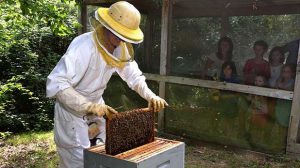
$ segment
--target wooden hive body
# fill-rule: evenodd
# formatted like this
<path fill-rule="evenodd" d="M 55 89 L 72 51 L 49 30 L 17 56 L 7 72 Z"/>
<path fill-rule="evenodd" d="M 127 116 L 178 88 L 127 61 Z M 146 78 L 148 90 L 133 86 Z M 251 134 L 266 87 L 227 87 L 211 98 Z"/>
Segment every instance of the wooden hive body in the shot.
<path fill-rule="evenodd" d="M 130 150 L 116 155 L 112 155 L 106 154 L 105 147 L 104 145 L 96 146 L 92 147 L 88 149 L 84 150 L 84 167 L 87 168 L 148 168 L 184 168 L 184 156 L 185 146 L 183 142 L 176 141 L 158 138 L 154 138 L 156 139 L 152 142 Z"/>

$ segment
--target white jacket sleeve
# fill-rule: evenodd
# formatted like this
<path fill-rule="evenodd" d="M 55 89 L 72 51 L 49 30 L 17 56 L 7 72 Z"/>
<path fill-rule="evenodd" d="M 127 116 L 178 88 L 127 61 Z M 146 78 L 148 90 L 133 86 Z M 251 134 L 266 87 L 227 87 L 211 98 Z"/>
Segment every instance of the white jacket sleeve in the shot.
<path fill-rule="evenodd" d="M 135 61 L 127 63 L 123 69 L 117 69 L 117 72 L 121 78 L 125 81 L 132 90 L 136 91 L 139 95 L 145 99 L 145 100 L 150 101 L 151 98 L 156 97 L 156 96 L 148 87 L 145 80 L 146 80 L 145 76 L 143 76 L 141 71 L 138 67 L 137 63 Z"/>
<path fill-rule="evenodd" d="M 88 68 L 91 55 L 90 51 L 91 49 L 90 44 L 87 39 L 82 39 L 82 36 L 80 39 L 76 38 L 73 40 L 69 47 L 67 51 L 57 64 L 55 68 L 53 70 L 49 75 L 47 79 L 46 94 L 47 97 L 55 97 L 55 96 L 58 92 L 66 89 L 73 86 L 74 87 L 81 79 L 83 77 L 85 73 Z"/>
<path fill-rule="evenodd" d="M 81 117 L 85 115 L 87 111 L 87 109 L 92 103 L 86 98 L 73 89 L 73 87 L 70 87 L 66 89 L 57 93 L 56 96 L 57 99 L 66 110 L 71 113 L 78 117 Z"/>

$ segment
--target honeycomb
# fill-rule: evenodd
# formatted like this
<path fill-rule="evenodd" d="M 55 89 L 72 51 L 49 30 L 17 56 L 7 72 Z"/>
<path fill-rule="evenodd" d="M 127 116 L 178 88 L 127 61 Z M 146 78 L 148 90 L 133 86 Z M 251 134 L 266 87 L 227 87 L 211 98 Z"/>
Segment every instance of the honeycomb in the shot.
<path fill-rule="evenodd" d="M 106 120 L 106 140 L 105 145 L 106 153 L 111 155 L 115 155 L 154 141 L 154 111 L 147 109 L 136 109 L 119 113 L 114 116 L 111 120 Z"/>

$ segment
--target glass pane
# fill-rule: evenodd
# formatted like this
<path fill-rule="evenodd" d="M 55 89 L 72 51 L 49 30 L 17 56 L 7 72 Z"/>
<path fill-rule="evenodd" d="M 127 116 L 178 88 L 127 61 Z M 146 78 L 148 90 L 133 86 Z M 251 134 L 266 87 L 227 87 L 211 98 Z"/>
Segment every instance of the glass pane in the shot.
<path fill-rule="evenodd" d="M 173 84 L 167 84 L 167 100 L 170 106 L 166 109 L 165 116 L 165 127 L 166 132 L 186 137 L 229 145 L 232 145 L 241 147 L 265 152 L 284 153 L 286 145 L 287 129 L 289 124 L 289 120 L 291 105 L 291 101 L 283 100 L 233 92 L 225 91 Z"/>

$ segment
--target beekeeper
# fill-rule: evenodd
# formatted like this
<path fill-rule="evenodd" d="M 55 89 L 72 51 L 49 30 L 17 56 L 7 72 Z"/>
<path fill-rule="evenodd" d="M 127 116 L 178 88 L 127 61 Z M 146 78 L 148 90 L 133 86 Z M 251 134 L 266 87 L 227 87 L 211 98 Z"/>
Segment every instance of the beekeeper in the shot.
<path fill-rule="evenodd" d="M 148 87 L 142 74 L 137 64 L 133 59 L 133 48 L 131 44 L 137 44 L 143 42 L 143 33 L 139 27 L 141 17 L 139 12 L 134 6 L 129 3 L 124 1 L 120 1 L 110 6 L 110 8 L 100 8 L 95 11 L 95 16 L 91 18 L 91 24 L 94 29 L 94 31 L 83 34 L 75 38 L 71 43 L 67 51 L 47 78 L 47 97 L 51 97 L 56 98 L 54 124 L 54 137 L 60 159 L 59 166 L 71 168 L 83 167 L 83 149 L 90 147 L 89 135 L 89 128 L 83 117 L 87 114 L 93 114 L 99 116 L 101 120 L 100 133 L 98 136 L 105 142 L 105 121 L 102 116 L 106 115 L 109 120 L 117 112 L 111 107 L 105 104 L 102 96 L 108 82 L 113 73 L 117 72 L 122 79 L 127 82 L 128 86 L 149 102 L 149 107 L 155 111 L 159 111 L 167 105 L 165 100 L 155 95 Z"/>

